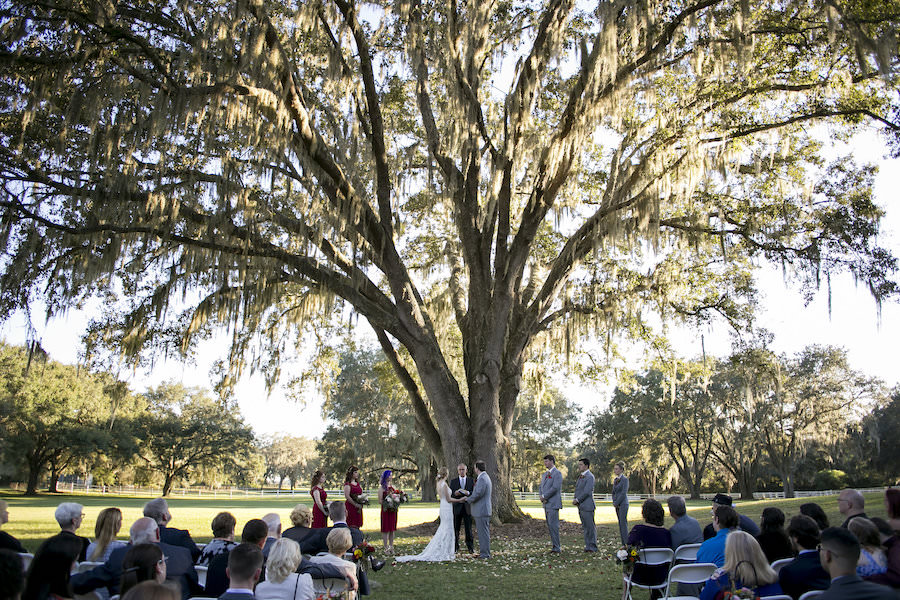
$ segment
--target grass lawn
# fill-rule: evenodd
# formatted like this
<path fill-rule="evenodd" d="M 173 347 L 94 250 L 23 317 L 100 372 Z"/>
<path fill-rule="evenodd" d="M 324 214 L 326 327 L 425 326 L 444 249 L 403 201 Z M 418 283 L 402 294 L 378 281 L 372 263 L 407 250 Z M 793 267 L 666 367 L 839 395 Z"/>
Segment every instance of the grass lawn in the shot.
<path fill-rule="evenodd" d="M 520 598 L 531 600 L 574 597 L 619 600 L 622 592 L 621 573 L 612 556 L 619 545 L 615 514 L 610 503 L 600 503 L 596 513 L 600 553 L 585 555 L 576 508 L 570 507 L 561 510 L 562 555 L 551 555 L 540 502 L 532 501 L 519 504 L 533 519 L 523 524 L 492 528 L 492 560 L 480 561 L 462 556 L 453 563 L 415 563 L 393 564 L 370 577 L 377 582 L 371 598 L 422 599 L 475 594 L 497 599 Z M 127 526 L 141 515 L 141 508 L 147 499 L 117 496 L 46 495 L 33 498 L 11 493 L 0 495 L 9 503 L 10 521 L 3 529 L 20 540 L 28 549 L 35 550 L 40 542 L 58 530 L 52 514 L 55 506 L 64 500 L 84 504 L 86 517 L 79 533 L 92 538 L 96 516 L 104 507 L 117 506 L 123 510 L 125 525 L 119 538 L 127 538 Z M 246 520 L 276 511 L 286 524 L 296 499 L 199 498 L 169 498 L 174 527 L 188 529 L 199 543 L 211 539 L 209 524 L 216 513 L 225 510 L 233 513 L 238 521 L 238 533 Z M 438 504 L 414 502 L 401 508 L 395 547 L 400 554 L 420 553 L 437 526 Z M 811 499 L 765 500 L 737 503 L 738 511 L 758 521 L 763 508 L 774 505 L 782 508 L 788 518 L 799 513 L 799 505 L 810 500 L 818 502 L 825 510 L 834 526 L 843 521 L 838 511 L 836 495 Z M 370 507 L 365 510 L 363 530 L 377 548 L 381 546 L 378 510 Z M 709 502 L 689 502 L 688 511 L 704 525 L 710 521 Z M 868 494 L 866 498 L 869 516 L 885 516 L 882 494 Z M 639 522 L 640 504 L 632 503 L 629 515 L 631 525 Z M 647 594 L 639 591 L 635 597 L 644 598 Z"/>

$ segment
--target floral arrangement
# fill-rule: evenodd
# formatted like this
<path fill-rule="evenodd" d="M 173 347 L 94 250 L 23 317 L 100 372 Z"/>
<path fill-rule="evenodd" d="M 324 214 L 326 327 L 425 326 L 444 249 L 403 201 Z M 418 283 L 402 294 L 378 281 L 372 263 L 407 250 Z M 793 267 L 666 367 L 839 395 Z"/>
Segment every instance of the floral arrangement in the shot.
<path fill-rule="evenodd" d="M 634 566 L 638 559 L 640 546 L 638 545 L 629 545 L 621 548 L 616 552 L 615 557 L 617 563 L 622 565 L 624 574 L 630 574 L 634 571 Z"/>
<path fill-rule="evenodd" d="M 351 493 L 350 496 L 351 500 L 361 505 L 365 505 L 369 504 L 369 499 L 366 493 L 359 494 L 355 494 Z"/>
<path fill-rule="evenodd" d="M 364 541 L 358 545 L 351 550 L 352 556 L 354 562 L 358 562 L 362 559 L 374 553 L 376 549 L 370 544 L 366 541 Z"/>
<path fill-rule="evenodd" d="M 743 587 L 736 589 L 726 590 L 721 596 L 721 600 L 760 600 L 760 597 L 750 589 L 745 587 Z"/>
<path fill-rule="evenodd" d="M 338 599 L 345 600 L 349 598 L 349 592 L 345 591 L 330 590 L 328 591 L 319 593 L 315 598 L 315 600 L 331 600 Z"/>
<path fill-rule="evenodd" d="M 408 496 L 406 493 L 390 488 L 392 493 L 386 494 L 383 499 L 382 504 L 383 509 L 388 512 L 396 512 L 398 509 L 400 504 L 408 501 Z"/>

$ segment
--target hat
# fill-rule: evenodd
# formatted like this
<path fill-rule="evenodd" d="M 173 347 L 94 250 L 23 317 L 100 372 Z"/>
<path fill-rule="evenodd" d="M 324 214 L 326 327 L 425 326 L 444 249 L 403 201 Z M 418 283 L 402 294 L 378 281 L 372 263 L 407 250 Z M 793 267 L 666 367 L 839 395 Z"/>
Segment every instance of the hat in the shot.
<path fill-rule="evenodd" d="M 733 503 L 731 496 L 721 493 L 717 493 L 712 500 L 714 504 L 725 505 L 730 507 Z"/>

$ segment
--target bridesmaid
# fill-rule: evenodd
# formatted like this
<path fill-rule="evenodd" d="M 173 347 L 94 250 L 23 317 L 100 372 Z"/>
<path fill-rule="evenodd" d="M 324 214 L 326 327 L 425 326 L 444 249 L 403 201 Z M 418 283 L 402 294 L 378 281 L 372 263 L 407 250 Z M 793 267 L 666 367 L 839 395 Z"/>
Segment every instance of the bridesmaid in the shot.
<path fill-rule="evenodd" d="M 379 503 L 381 506 L 381 529 L 385 553 L 389 555 L 393 555 L 393 550 L 394 533 L 397 529 L 398 513 L 396 506 L 391 510 L 386 510 L 384 506 L 385 497 L 392 496 L 398 499 L 399 491 L 391 486 L 392 476 L 392 471 L 388 469 L 383 472 L 380 480 L 379 497 Z"/>
<path fill-rule="evenodd" d="M 312 528 L 322 528 L 327 527 L 328 510 L 327 506 L 327 494 L 323 487 L 325 480 L 325 474 L 320 470 L 316 470 L 312 478 L 310 494 L 311 494 L 314 504 L 312 511 Z"/>
<path fill-rule="evenodd" d="M 364 498 L 362 498 L 362 488 L 359 482 L 359 469 L 355 466 L 351 465 L 346 474 L 345 481 L 343 487 L 347 517 L 347 525 L 352 528 L 356 528 L 361 529 L 363 525 L 363 510 Z"/>

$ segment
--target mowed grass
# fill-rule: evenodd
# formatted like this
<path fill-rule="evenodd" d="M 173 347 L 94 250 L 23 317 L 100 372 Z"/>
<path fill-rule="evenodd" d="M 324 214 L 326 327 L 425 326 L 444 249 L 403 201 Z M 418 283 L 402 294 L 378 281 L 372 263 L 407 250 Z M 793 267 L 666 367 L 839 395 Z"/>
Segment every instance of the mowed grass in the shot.
<path fill-rule="evenodd" d="M 494 527 L 491 560 L 482 562 L 460 554 L 454 563 L 393 563 L 370 577 L 375 583 L 371 598 L 424 599 L 473 594 L 493 599 L 520 598 L 531 600 L 577 597 L 619 600 L 622 593 L 621 571 L 612 556 L 620 545 L 614 510 L 609 503 L 600 503 L 596 515 L 600 553 L 584 554 L 576 508 L 568 507 L 561 511 L 563 526 L 562 555 L 550 555 L 540 502 L 532 501 L 520 503 L 522 510 L 537 520 L 529 526 Z M 116 506 L 123 510 L 125 524 L 119 538 L 127 539 L 127 526 L 141 515 L 141 509 L 147 498 L 112 496 L 47 495 L 31 498 L 11 493 L 0 495 L 10 506 L 10 522 L 2 528 L 18 538 L 32 551 L 47 537 L 59 530 L 52 516 L 56 505 L 66 500 L 84 504 L 86 516 L 80 534 L 92 537 L 95 519 L 102 508 Z M 287 525 L 290 511 L 297 502 L 311 503 L 299 495 L 294 498 L 240 498 L 174 497 L 168 500 L 174 519 L 171 526 L 189 530 L 198 543 L 212 538 L 209 524 L 217 512 L 229 511 L 238 519 L 238 533 L 247 520 L 272 512 L 278 513 Z M 436 503 L 413 502 L 401 507 L 395 545 L 398 554 L 415 554 L 423 549 L 437 525 L 438 507 Z M 768 506 L 778 506 L 790 517 L 799 513 L 799 505 L 814 500 L 825 509 L 833 525 L 839 525 L 843 520 L 838 511 L 836 496 L 786 500 L 762 500 L 737 503 L 737 510 L 758 522 L 762 509 Z M 363 530 L 380 552 L 379 511 L 370 506 L 365 510 Z M 689 513 L 704 525 L 710 521 L 710 503 L 689 501 Z M 870 516 L 885 516 L 882 494 L 866 494 L 867 512 Z M 632 502 L 629 514 L 630 526 L 640 522 L 640 502 Z M 415 528 L 416 534 L 402 529 L 423 523 L 432 525 Z M 634 597 L 643 598 L 647 593 L 637 592 Z"/>

